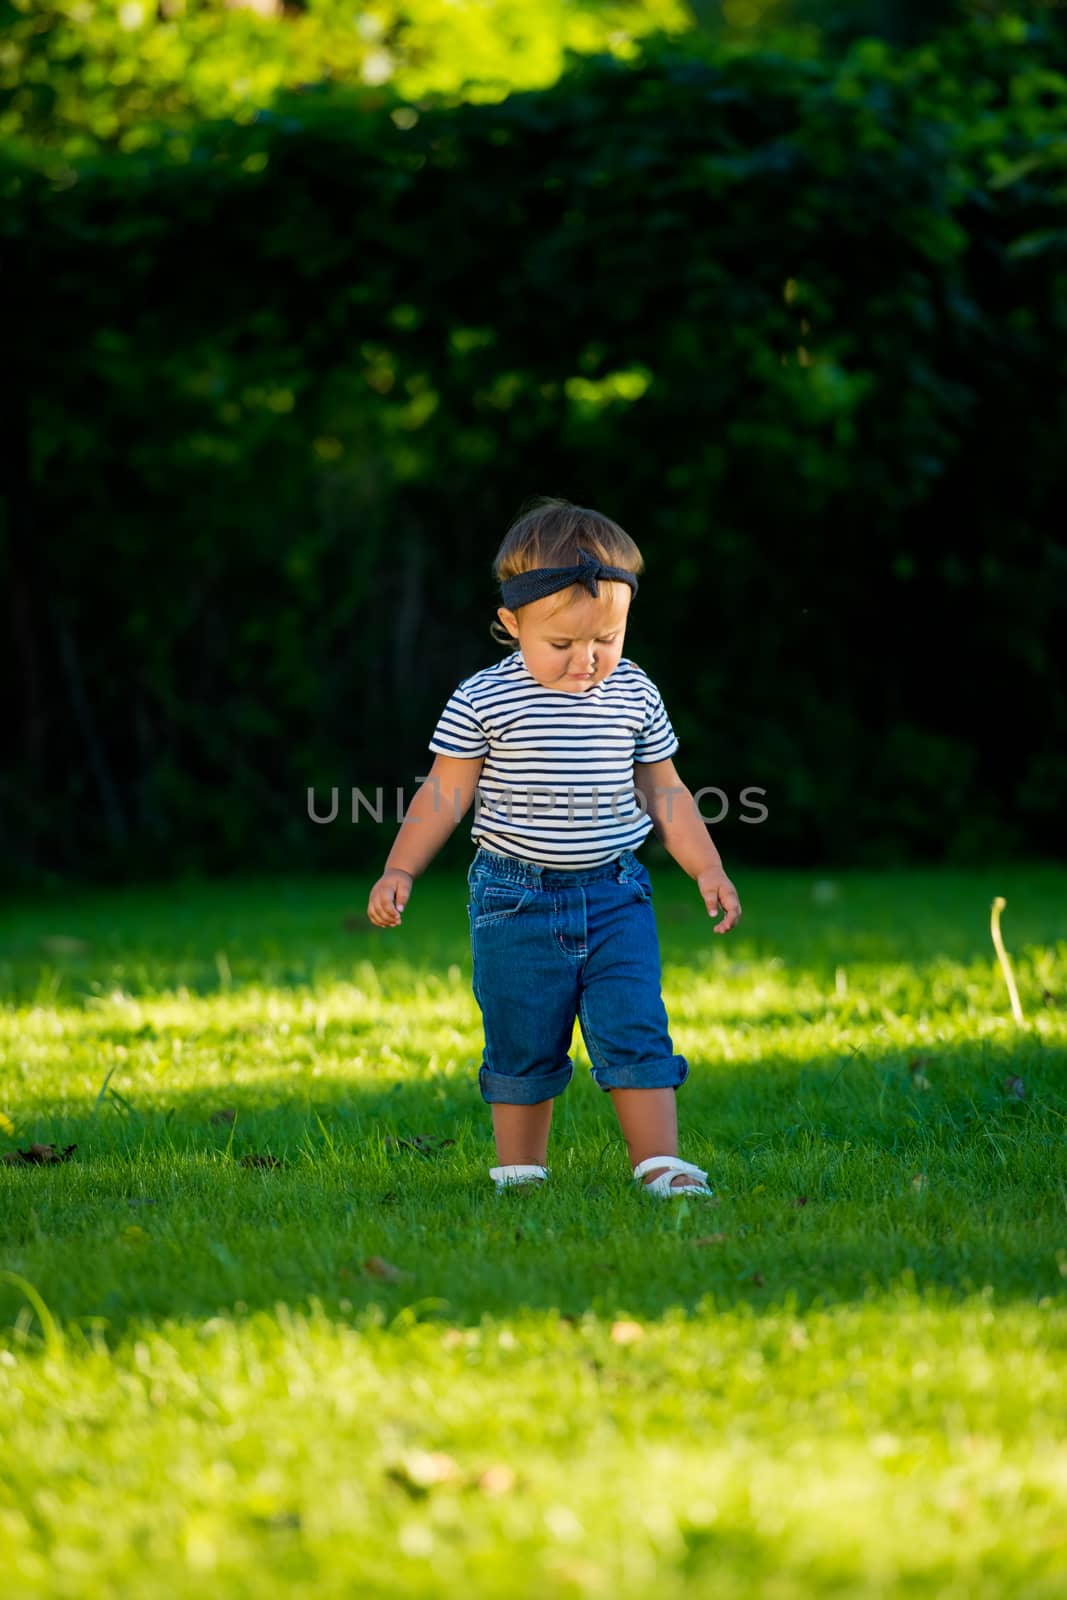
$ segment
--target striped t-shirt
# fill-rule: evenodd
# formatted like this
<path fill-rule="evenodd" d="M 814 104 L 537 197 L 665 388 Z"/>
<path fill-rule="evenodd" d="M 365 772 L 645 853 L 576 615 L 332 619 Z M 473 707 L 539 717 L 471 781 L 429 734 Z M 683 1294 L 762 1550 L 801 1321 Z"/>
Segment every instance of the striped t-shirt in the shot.
<path fill-rule="evenodd" d="M 529 671 L 518 648 L 499 662 L 464 679 L 449 698 L 428 747 L 432 752 L 463 758 L 485 757 L 475 798 L 471 840 L 485 849 L 551 867 L 576 869 L 604 865 L 643 842 L 653 825 L 639 808 L 633 785 L 633 761 L 652 762 L 671 757 L 679 747 L 658 689 L 641 668 L 624 656 L 606 678 L 579 694 L 543 687 Z"/>

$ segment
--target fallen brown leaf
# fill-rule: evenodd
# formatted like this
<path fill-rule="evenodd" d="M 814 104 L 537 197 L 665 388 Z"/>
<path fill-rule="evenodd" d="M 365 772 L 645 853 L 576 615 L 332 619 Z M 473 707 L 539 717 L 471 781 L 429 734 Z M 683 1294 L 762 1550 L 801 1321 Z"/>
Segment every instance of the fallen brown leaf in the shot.
<path fill-rule="evenodd" d="M 377 1255 L 364 1259 L 362 1265 L 364 1272 L 391 1282 L 397 1282 L 413 1278 L 413 1274 L 397 1267 Z"/>
<path fill-rule="evenodd" d="M 755 1287 L 760 1287 L 765 1286 L 766 1281 L 762 1273 L 758 1271 L 754 1271 L 751 1276 L 751 1281 Z"/>
<path fill-rule="evenodd" d="M 726 1242 L 727 1236 L 725 1233 L 720 1232 L 694 1238 L 689 1242 L 695 1246 L 701 1246 L 713 1244 L 720 1244 Z"/>
<path fill-rule="evenodd" d="M 250 1168 L 255 1167 L 273 1169 L 283 1167 L 284 1161 L 269 1154 L 252 1153 L 240 1157 L 240 1165 Z"/>
<path fill-rule="evenodd" d="M 385 1138 L 385 1149 L 393 1149 L 410 1148 L 424 1155 L 428 1155 L 435 1149 L 441 1149 L 456 1142 L 454 1138 L 443 1138 L 432 1136 L 415 1135 L 410 1138 L 402 1138 L 390 1135 Z"/>
<path fill-rule="evenodd" d="M 38 1165 L 53 1164 L 69 1160 L 77 1147 L 74 1143 L 57 1152 L 54 1144 L 34 1144 L 27 1150 L 18 1149 L 4 1154 L 3 1159 L 6 1163 Z"/>
<path fill-rule="evenodd" d="M 219 1125 L 223 1124 L 232 1125 L 236 1118 L 237 1113 L 235 1108 L 231 1107 L 225 1107 L 217 1110 L 210 1115 L 209 1120 L 211 1124 Z"/>

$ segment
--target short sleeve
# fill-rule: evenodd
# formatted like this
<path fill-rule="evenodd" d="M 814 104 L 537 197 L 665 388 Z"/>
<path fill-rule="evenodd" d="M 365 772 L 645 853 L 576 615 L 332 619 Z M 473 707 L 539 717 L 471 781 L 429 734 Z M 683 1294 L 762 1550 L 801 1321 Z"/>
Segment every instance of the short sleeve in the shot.
<path fill-rule="evenodd" d="M 442 712 L 428 747 L 431 752 L 465 758 L 475 758 L 488 754 L 489 746 L 484 729 L 469 699 L 460 686 L 453 693 Z"/>
<path fill-rule="evenodd" d="M 649 679 L 647 709 L 645 721 L 635 740 L 634 759 L 641 762 L 653 762 L 668 759 L 679 749 L 679 743 L 669 719 L 659 690 Z"/>

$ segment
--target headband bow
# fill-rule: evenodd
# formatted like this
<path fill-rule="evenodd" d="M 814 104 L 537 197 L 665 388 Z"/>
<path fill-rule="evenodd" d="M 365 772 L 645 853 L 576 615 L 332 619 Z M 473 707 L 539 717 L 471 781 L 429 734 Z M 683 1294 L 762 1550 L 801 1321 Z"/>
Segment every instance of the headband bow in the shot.
<path fill-rule="evenodd" d="M 579 546 L 577 552 L 580 559 L 574 566 L 532 569 L 502 581 L 501 592 L 503 602 L 510 610 L 530 603 L 573 584 L 581 583 L 594 598 L 598 598 L 598 582 L 604 580 L 625 582 L 635 594 L 638 587 L 636 576 L 628 570 L 604 564 Z"/>

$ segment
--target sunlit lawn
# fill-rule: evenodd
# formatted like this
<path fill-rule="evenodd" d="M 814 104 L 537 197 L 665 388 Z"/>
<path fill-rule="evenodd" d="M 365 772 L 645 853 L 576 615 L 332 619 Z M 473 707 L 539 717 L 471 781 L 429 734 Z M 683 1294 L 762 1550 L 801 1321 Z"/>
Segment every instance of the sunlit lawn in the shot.
<path fill-rule="evenodd" d="M 692 1070 L 678 1098 L 682 1155 L 708 1169 L 718 1200 L 659 1202 L 635 1190 L 609 1098 L 594 1087 L 577 1027 L 574 1082 L 556 1106 L 546 1189 L 495 1196 L 490 1114 L 477 1089 L 481 1021 L 471 993 L 463 874 L 437 867 L 417 885 L 402 930 L 373 930 L 363 917 L 370 880 L 263 881 L 91 893 L 7 910 L 0 928 L 0 1150 L 76 1146 L 68 1162 L 0 1168 L 0 1281 L 0 1560 L 11 1594 L 68 1596 L 499 1595 L 794 1597 L 823 1594 L 1062 1597 L 1067 1588 L 1067 868 L 838 876 L 737 872 L 746 919 L 727 939 L 713 939 L 696 889 L 670 861 L 651 861 L 673 1038 Z M 989 904 L 1000 892 L 1025 1018 L 1017 1028 L 989 937 Z"/>

